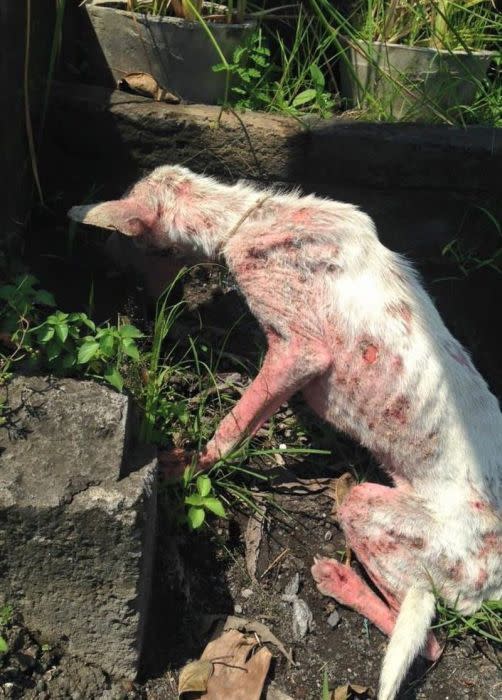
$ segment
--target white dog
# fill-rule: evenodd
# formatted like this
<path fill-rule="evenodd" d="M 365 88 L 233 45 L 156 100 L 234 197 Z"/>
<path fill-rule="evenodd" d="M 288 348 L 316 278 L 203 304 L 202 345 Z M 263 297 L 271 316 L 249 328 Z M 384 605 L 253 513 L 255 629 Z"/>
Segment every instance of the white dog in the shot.
<path fill-rule="evenodd" d="M 484 600 L 502 596 L 502 542 L 500 469 L 502 462 L 502 416 L 497 402 L 461 345 L 451 336 L 409 264 L 380 243 L 371 219 L 352 205 L 317 198 L 259 190 L 240 183 L 229 187 L 175 165 L 159 168 L 140 182 L 121 200 L 73 208 L 69 215 L 78 221 L 118 231 L 154 248 L 175 246 L 225 260 L 268 340 L 268 351 L 258 376 L 219 427 L 198 463 L 205 469 L 247 435 L 254 434 L 282 403 L 301 390 L 309 404 L 323 418 L 370 449 L 393 480 L 393 488 L 367 482 L 354 487 L 339 509 L 339 518 L 348 542 L 382 596 L 378 596 L 352 569 L 333 560 L 317 560 L 311 571 L 321 592 L 358 611 L 391 637 L 382 670 L 379 699 L 393 700 L 410 663 L 420 651 L 433 660 L 441 654 L 437 642 L 428 630 L 435 613 L 436 594 L 466 615 L 475 612 Z"/>

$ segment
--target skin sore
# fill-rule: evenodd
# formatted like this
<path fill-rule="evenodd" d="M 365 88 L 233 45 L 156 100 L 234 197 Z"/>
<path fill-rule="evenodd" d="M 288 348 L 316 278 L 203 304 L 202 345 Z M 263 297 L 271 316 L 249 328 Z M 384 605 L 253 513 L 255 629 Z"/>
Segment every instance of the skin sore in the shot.
<path fill-rule="evenodd" d="M 224 261 L 267 339 L 267 349 L 261 370 L 229 414 L 225 417 L 199 459 L 198 468 L 205 470 L 247 436 L 254 434 L 282 403 L 299 391 L 319 417 L 372 451 L 393 486 L 365 483 L 352 488 L 338 511 L 339 522 L 349 544 L 378 592 L 373 591 L 355 573 L 337 562 L 322 560 L 313 565 L 313 574 L 320 591 L 359 611 L 387 634 L 407 628 L 397 647 L 409 645 L 398 664 L 407 664 L 425 643 L 429 658 L 438 658 L 438 644 L 426 632 L 432 614 L 427 606 L 432 591 L 439 591 L 447 603 L 468 614 L 477 610 L 485 600 L 502 598 L 502 498 L 501 493 L 502 415 L 497 401 L 458 341 L 449 332 L 408 261 L 381 244 L 372 220 L 353 205 L 314 197 L 255 188 L 241 182 L 229 186 L 176 165 L 158 168 L 136 184 L 123 199 L 72 208 L 72 219 L 123 233 L 137 248 L 138 261 L 145 247 L 151 251 L 175 249 L 198 258 Z M 418 605 L 411 623 L 406 609 L 406 605 Z M 415 621 L 427 620 L 420 634 Z M 148 264 L 144 258 L 141 269 L 148 275 Z"/>

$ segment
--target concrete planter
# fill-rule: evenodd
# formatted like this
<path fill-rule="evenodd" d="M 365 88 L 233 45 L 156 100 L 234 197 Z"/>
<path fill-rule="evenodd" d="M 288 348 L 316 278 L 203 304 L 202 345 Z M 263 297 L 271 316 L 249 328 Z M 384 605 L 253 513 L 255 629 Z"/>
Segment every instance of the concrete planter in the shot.
<path fill-rule="evenodd" d="M 162 17 L 129 12 L 117 8 L 118 3 L 111 2 L 104 5 L 86 4 L 86 10 L 97 40 L 88 52 L 92 73 L 92 82 L 110 87 L 110 79 L 115 83 L 130 72 L 143 72 L 151 74 L 161 86 L 187 102 L 217 104 L 225 95 L 225 76 L 222 72 L 214 73 L 211 66 L 221 62 L 216 50 L 203 26 L 199 22 L 170 17 Z M 226 59 L 231 59 L 234 50 L 245 41 L 255 27 L 255 22 L 250 21 L 243 24 L 227 24 L 212 22 L 206 23 Z M 103 57 L 108 69 L 108 76 L 102 71 Z"/>
<path fill-rule="evenodd" d="M 493 53 L 488 51 L 465 52 L 461 51 L 452 52 L 441 50 L 377 42 L 367 43 L 359 42 L 355 47 L 348 47 L 349 63 L 341 62 L 341 82 L 342 94 L 356 107 L 368 106 L 373 96 L 382 107 L 382 112 L 400 120 L 414 121 L 433 118 L 460 105 L 469 105 L 473 103 L 479 83 L 485 78 Z"/>

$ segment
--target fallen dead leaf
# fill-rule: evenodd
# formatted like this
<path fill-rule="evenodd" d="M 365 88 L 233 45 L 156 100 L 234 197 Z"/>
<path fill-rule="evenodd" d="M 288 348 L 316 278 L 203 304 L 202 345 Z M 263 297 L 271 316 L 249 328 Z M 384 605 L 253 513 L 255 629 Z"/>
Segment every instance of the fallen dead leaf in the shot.
<path fill-rule="evenodd" d="M 213 662 L 204 660 L 198 660 L 189 663 L 183 667 L 179 674 L 178 687 L 178 695 L 188 692 L 205 692 L 207 689 L 208 682 L 213 673 Z"/>
<path fill-rule="evenodd" d="M 231 629 L 211 641 L 206 647 L 200 659 L 213 665 L 214 671 L 207 684 L 207 688 L 200 699 L 204 700 L 258 700 L 261 696 L 272 656 L 267 647 L 262 647 L 254 652 L 259 643 L 255 637 L 246 636 L 236 629 Z"/>
<path fill-rule="evenodd" d="M 151 74 L 143 72 L 133 72 L 127 74 L 117 82 L 119 89 L 126 89 L 136 94 L 152 98 L 157 101 L 162 101 L 173 104 L 178 104 L 180 99 L 160 86 L 156 80 Z"/>
<path fill-rule="evenodd" d="M 263 510 L 249 517 L 244 535 L 246 568 L 252 580 L 256 582 L 256 574 L 261 545 L 264 529 L 264 525 L 265 511 Z"/>
<path fill-rule="evenodd" d="M 332 512 L 332 516 L 336 518 L 337 512 L 345 499 L 352 489 L 356 484 L 355 480 L 352 474 L 347 472 L 331 482 L 329 489 L 328 494 L 334 501 Z"/>
<path fill-rule="evenodd" d="M 260 639 L 261 642 L 270 643 L 277 647 L 290 663 L 294 665 L 294 661 L 290 653 L 288 653 L 282 642 L 274 635 L 266 625 L 257 621 L 233 616 L 228 616 L 225 621 L 223 627 L 224 630 L 243 630 L 249 633 L 256 633 Z"/>
<path fill-rule="evenodd" d="M 355 700 L 358 698 L 370 699 L 376 697 L 372 687 L 349 683 L 338 687 L 331 692 L 330 700 Z"/>

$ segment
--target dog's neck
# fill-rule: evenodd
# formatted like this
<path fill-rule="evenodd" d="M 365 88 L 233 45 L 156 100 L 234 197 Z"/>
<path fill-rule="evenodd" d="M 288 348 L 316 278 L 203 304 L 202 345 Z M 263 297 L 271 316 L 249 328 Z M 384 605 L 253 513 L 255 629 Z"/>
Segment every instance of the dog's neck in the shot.
<path fill-rule="evenodd" d="M 272 195 L 266 192 L 256 190 L 252 187 L 234 186 L 227 186 L 212 182 L 208 184 L 204 182 L 201 188 L 193 187 L 188 195 L 177 198 L 175 209 L 172 221 L 172 226 L 176 231 L 180 242 L 188 247 L 203 252 L 205 257 L 212 259 L 218 258 L 223 248 L 228 241 L 240 228 L 243 223 Z"/>

